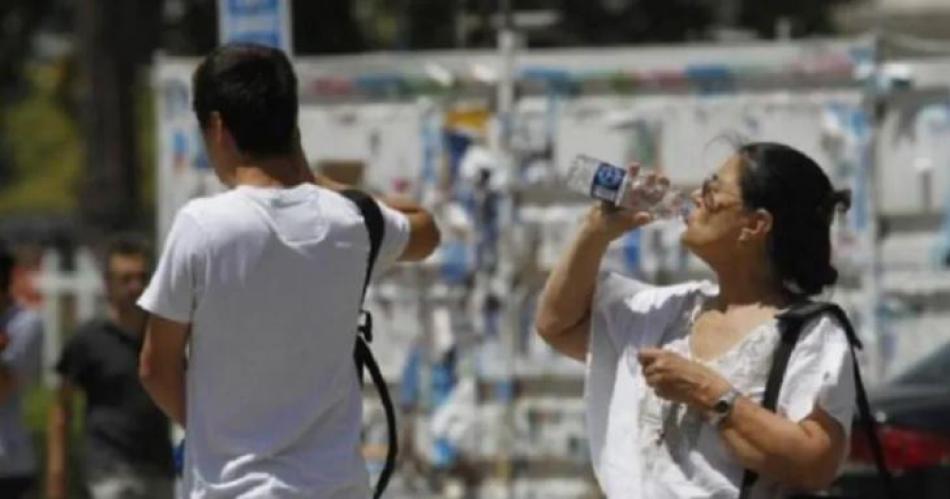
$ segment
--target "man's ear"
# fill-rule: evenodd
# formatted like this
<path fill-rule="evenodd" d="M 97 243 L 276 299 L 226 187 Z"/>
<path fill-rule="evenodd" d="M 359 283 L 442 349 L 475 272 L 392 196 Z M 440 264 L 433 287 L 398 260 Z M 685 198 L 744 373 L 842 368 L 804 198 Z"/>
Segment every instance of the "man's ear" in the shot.
<path fill-rule="evenodd" d="M 214 148 L 223 157 L 240 157 L 241 155 L 234 138 L 232 134 L 225 124 L 221 115 L 218 111 L 212 111 L 209 115 L 207 139 Z"/>
<path fill-rule="evenodd" d="M 749 242 L 755 240 L 764 240 L 772 230 L 774 220 L 770 212 L 764 209 L 758 209 L 748 214 L 746 222 L 740 233 L 739 242 Z"/>
<path fill-rule="evenodd" d="M 208 127 L 209 136 L 211 140 L 216 146 L 221 146 L 227 134 L 223 121 L 219 112 L 217 111 L 212 111 L 209 116 Z"/>

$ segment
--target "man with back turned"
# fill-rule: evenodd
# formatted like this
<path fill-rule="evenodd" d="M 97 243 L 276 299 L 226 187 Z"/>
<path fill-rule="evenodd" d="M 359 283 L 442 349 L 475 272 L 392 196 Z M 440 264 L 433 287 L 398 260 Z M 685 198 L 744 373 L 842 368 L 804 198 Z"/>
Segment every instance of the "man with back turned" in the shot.
<path fill-rule="evenodd" d="M 312 173 L 302 152 L 297 124 L 297 80 L 289 61 L 280 51 L 254 45 L 227 45 L 209 54 L 194 73 L 194 110 L 202 129 L 206 148 L 218 178 L 230 188 L 226 193 L 189 202 L 176 215 L 153 279 L 138 303 L 151 314 L 141 355 L 140 375 L 149 394 L 170 417 L 186 427 L 184 496 L 194 498 L 239 497 L 366 498 L 369 494 L 368 474 L 360 451 L 361 393 L 353 358 L 356 324 L 370 241 L 358 207 L 337 192 L 342 186 Z M 400 260 L 420 260 L 432 253 L 440 237 L 431 215 L 410 201 L 379 201 L 385 231 L 375 269 L 383 270 Z"/>

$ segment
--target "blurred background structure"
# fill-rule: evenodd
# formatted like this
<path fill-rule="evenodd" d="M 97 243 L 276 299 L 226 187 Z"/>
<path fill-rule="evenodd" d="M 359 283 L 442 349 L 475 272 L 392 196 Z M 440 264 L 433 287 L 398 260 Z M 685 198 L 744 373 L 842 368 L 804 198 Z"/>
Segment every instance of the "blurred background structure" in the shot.
<path fill-rule="evenodd" d="M 402 192 L 424 201 L 440 218 L 445 245 L 426 263 L 398 268 L 372 289 L 368 299 L 377 317 L 376 351 L 401 403 L 405 445 L 392 497 L 597 497 L 584 436 L 583 366 L 555 356 L 532 333 L 533 304 L 547 273 L 566 244 L 588 201 L 563 191 L 558 182 L 574 154 L 585 153 L 619 164 L 635 160 L 660 170 L 684 189 L 692 189 L 729 152 L 723 134 L 790 143 L 814 156 L 839 186 L 853 189 L 855 205 L 834 229 L 841 284 L 828 295 L 849 309 L 866 344 L 863 366 L 873 384 L 884 385 L 950 341 L 950 29 L 950 4 L 943 0 L 395 0 L 122 0 L 4 0 L 0 10 L 0 235 L 21 250 L 20 298 L 43 311 L 47 328 L 47 360 L 51 362 L 74 325 L 102 306 L 95 251 L 103 235 L 131 229 L 163 238 L 175 210 L 190 198 L 220 191 L 202 149 L 190 105 L 190 75 L 199 57 L 227 38 L 270 41 L 292 52 L 300 80 L 302 136 L 313 168 L 371 189 Z M 604 266 L 656 284 L 707 276 L 707 271 L 678 245 L 676 225 L 659 223 L 617 242 Z M 920 441 L 941 442 L 920 451 L 925 459 L 895 463 L 945 485 L 950 456 L 950 428 L 927 428 L 890 444 L 901 449 Z M 377 402 L 366 392 L 367 455 L 380 466 L 385 427 Z M 29 411 L 40 439 L 45 395 L 40 388 Z M 950 370 L 950 354 L 936 368 Z M 262 20 L 274 8 L 277 22 Z M 862 474 L 858 457 L 849 469 Z"/>

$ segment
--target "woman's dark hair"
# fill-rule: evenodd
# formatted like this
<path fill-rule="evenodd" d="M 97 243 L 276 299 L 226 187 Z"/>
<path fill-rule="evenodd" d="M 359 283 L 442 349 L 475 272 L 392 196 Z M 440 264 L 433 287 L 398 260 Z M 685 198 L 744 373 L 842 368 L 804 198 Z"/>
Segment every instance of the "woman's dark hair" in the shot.
<path fill-rule="evenodd" d="M 259 157 L 265 157 L 291 153 L 295 145 L 298 112 L 297 81 L 292 65 L 286 55 L 278 49 L 258 45 L 234 43 L 222 46 L 211 52 L 200 64 L 193 75 L 193 107 L 201 128 L 206 129 L 212 112 L 217 111 L 242 152 Z"/>
<path fill-rule="evenodd" d="M 850 192 L 846 190 L 836 191 L 819 165 L 805 154 L 789 146 L 777 143 L 759 142 L 742 145 L 737 149 L 743 165 L 740 181 L 744 205 L 751 209 L 765 209 L 773 216 L 773 225 L 767 244 L 768 257 L 774 271 L 789 293 L 798 296 L 810 296 L 820 293 L 824 287 L 832 285 L 837 281 L 838 273 L 831 263 L 831 244 L 830 227 L 837 209 L 847 210 L 850 206 Z"/>

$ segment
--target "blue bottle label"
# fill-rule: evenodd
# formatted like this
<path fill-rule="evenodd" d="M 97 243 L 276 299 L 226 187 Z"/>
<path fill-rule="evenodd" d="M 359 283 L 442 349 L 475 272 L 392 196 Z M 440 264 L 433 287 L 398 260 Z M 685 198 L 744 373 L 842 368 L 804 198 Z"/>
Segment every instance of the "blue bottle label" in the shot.
<path fill-rule="evenodd" d="M 625 170 L 607 163 L 601 162 L 598 166 L 592 182 L 590 195 L 595 198 L 613 203 L 616 203 L 619 198 L 624 179 L 627 174 Z"/>

